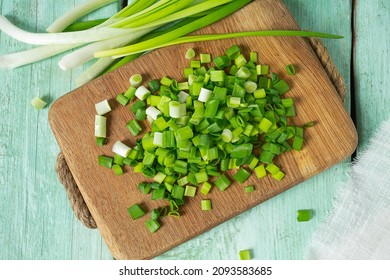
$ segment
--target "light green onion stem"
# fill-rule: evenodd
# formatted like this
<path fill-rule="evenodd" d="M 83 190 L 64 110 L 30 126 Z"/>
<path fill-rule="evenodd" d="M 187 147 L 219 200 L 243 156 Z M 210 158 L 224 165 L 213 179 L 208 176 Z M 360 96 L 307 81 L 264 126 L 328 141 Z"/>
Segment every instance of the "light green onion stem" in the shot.
<path fill-rule="evenodd" d="M 342 36 L 325 33 L 307 31 L 289 30 L 262 30 L 256 31 L 240 32 L 219 34 L 201 35 L 187 36 L 175 39 L 169 42 L 153 46 L 147 49 L 142 46 L 142 44 L 137 44 L 122 48 L 116 50 L 126 50 L 129 52 L 125 53 L 124 52 L 113 55 L 115 57 L 119 57 L 138 53 L 139 52 L 143 52 L 179 44 L 199 42 L 208 41 L 228 39 L 244 37 L 258 37 L 273 36 L 296 37 L 313 37 L 335 39 L 340 39 L 345 38 Z M 110 56 L 104 52 L 99 52 L 95 54 L 95 58 L 96 57 Z"/>

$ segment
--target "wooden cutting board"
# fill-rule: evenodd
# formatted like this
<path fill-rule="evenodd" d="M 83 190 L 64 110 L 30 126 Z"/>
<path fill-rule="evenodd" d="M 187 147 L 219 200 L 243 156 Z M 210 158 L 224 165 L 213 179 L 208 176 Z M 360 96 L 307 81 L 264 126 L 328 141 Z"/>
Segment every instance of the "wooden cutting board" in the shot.
<path fill-rule="evenodd" d="M 351 155 L 357 145 L 357 135 L 353 124 L 326 73 L 305 39 L 281 37 L 253 37 L 176 46 L 154 51 L 125 66 L 65 95 L 54 103 L 50 110 L 49 119 L 52 129 L 76 181 L 105 241 L 116 259 L 148 259 L 158 255 L 192 238 L 319 173 Z M 123 176 L 115 176 L 111 170 L 97 166 L 97 155 L 112 155 L 111 147 L 118 139 L 134 146 L 135 140 L 124 125 L 134 117 L 128 108 L 118 105 L 114 99 L 117 94 L 125 91 L 129 85 L 128 78 L 135 73 L 143 74 L 144 80 L 159 79 L 166 75 L 180 81 L 184 79 L 181 70 L 189 64 L 184 55 L 188 47 L 193 47 L 197 53 L 210 53 L 216 56 L 221 54 L 233 44 L 239 44 L 247 56 L 251 50 L 258 52 L 261 63 L 270 65 L 272 71 L 288 81 L 292 89 L 286 94 L 295 99 L 297 115 L 293 120 L 295 125 L 302 125 L 309 121 L 317 121 L 316 125 L 305 132 L 306 143 L 302 152 L 289 152 L 279 157 L 276 162 L 288 174 L 280 183 L 269 177 L 258 179 L 252 176 L 244 185 L 255 184 L 256 190 L 252 193 L 245 193 L 242 185 L 236 183 L 222 193 L 215 186 L 207 197 L 212 200 L 213 211 L 200 211 L 200 200 L 206 197 L 199 192 L 195 198 L 188 199 L 186 205 L 181 208 L 181 218 L 167 217 L 161 219 L 162 227 L 154 234 L 149 233 L 143 223 L 148 219 L 149 214 L 136 221 L 132 221 L 127 212 L 127 208 L 136 203 L 140 204 L 148 211 L 166 204 L 166 201 L 151 201 L 150 196 L 143 195 L 137 189 L 137 184 L 145 179 L 142 175 L 132 173 L 129 167 Z M 197 33 L 214 33 L 268 29 L 299 29 L 298 25 L 281 1 L 269 0 L 261 0 L 253 2 L 233 15 Z M 95 145 L 94 130 L 95 103 L 108 98 L 114 110 L 108 114 L 109 141 L 103 148 Z M 294 76 L 287 76 L 283 67 L 291 63 L 296 65 L 298 73 Z M 148 129 L 146 121 L 143 126 Z"/>

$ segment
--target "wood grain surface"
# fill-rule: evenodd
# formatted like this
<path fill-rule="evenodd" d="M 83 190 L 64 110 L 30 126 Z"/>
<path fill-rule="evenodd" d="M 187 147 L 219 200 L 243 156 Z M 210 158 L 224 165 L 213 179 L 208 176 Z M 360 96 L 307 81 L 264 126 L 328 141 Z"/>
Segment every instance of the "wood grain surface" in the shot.
<path fill-rule="evenodd" d="M 355 150 L 357 138 L 354 126 L 323 69 L 305 40 L 301 38 L 272 38 L 251 38 L 182 45 L 155 51 L 118 70 L 75 90 L 56 101 L 49 113 L 49 120 L 53 131 L 84 197 L 98 225 L 100 231 L 106 243 L 115 257 L 119 259 L 145 259 L 154 257 L 185 241 L 282 192 L 345 159 Z M 143 225 L 146 216 L 137 221 L 131 221 L 126 208 L 135 203 L 140 203 L 145 209 L 150 210 L 162 205 L 161 201 L 152 201 L 136 189 L 136 184 L 146 179 L 141 175 L 132 173 L 129 169 L 123 176 L 117 177 L 109 170 L 97 166 L 97 156 L 101 154 L 111 155 L 111 147 L 118 139 L 132 145 L 135 140 L 126 129 L 125 123 L 134 117 L 128 109 L 117 105 L 114 99 L 117 94 L 124 91 L 128 86 L 128 78 L 135 73 L 141 73 L 145 80 L 160 78 L 166 75 L 179 80 L 183 79 L 181 71 L 188 64 L 183 55 L 189 47 L 194 47 L 198 53 L 204 52 L 216 55 L 221 54 L 232 44 L 239 44 L 247 55 L 251 50 L 259 52 L 260 62 L 270 65 L 273 72 L 277 73 L 288 81 L 292 88 L 288 95 L 296 99 L 297 115 L 293 124 L 301 125 L 308 121 L 316 121 L 317 125 L 306 132 L 307 143 L 301 152 L 291 152 L 280 157 L 277 162 L 287 174 L 284 180 L 277 182 L 269 178 L 258 180 L 252 176 L 246 183 L 256 185 L 256 191 L 251 194 L 244 193 L 241 185 L 235 183 L 223 193 L 214 188 L 208 197 L 213 201 L 213 211 L 206 212 L 200 211 L 201 194 L 189 200 L 182 209 L 182 217 L 178 219 L 170 217 L 162 219 L 162 229 L 151 235 Z M 240 30 L 273 29 L 298 29 L 297 25 L 284 5 L 279 1 L 264 0 L 254 2 L 230 17 L 201 31 L 202 33 L 229 32 Z M 109 140 L 107 145 L 101 148 L 94 145 L 93 126 L 95 111 L 94 104 L 107 98 L 111 101 L 113 111 L 108 115 L 109 123 Z M 298 74 L 292 78 L 285 75 L 284 66 L 291 63 L 298 66 Z M 252 20 L 241 21 L 246 17 Z"/>

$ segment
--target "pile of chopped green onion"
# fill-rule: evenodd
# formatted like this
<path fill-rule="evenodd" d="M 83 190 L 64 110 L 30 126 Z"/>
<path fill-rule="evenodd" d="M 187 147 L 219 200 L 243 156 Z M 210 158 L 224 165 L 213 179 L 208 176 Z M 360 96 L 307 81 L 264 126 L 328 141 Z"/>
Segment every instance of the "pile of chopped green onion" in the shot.
<path fill-rule="evenodd" d="M 287 82 L 271 72 L 269 66 L 259 63 L 257 53 L 252 51 L 247 59 L 237 45 L 233 45 L 223 54 L 212 58 L 210 54 L 199 54 L 199 60 L 191 49 L 186 55 L 190 66 L 184 69 L 185 81 L 178 81 L 167 76 L 141 84 L 137 73 L 130 78 L 131 85 L 126 92 L 119 94 L 116 99 L 122 106 L 128 106 L 136 117 L 127 123 L 127 128 L 134 137 L 144 133 L 136 142 L 135 147 L 129 147 L 118 140 L 113 147 L 114 157 L 99 156 L 99 165 L 112 168 L 115 174 L 122 175 L 124 166 L 132 166 L 134 172 L 139 172 L 154 182 L 141 182 L 137 188 L 144 194 L 151 194 L 151 200 L 167 199 L 170 203 L 172 216 L 180 216 L 179 207 L 199 191 L 206 197 L 214 185 L 221 191 L 228 189 L 234 180 L 243 185 L 253 173 L 258 178 L 263 178 L 269 174 L 276 180 L 281 181 L 286 175 L 275 163 L 275 157 L 291 150 L 301 151 L 304 140 L 304 127 L 291 125 L 289 120 L 296 115 L 294 100 L 284 95 L 290 90 Z M 206 211 L 212 210 L 212 200 L 203 198 L 199 209 Z M 143 131 L 140 121 L 149 120 L 151 131 Z M 288 75 L 296 74 L 294 65 L 288 65 Z M 107 112 L 110 108 L 104 101 L 97 108 L 103 107 L 102 112 Z M 255 190 L 252 184 L 242 190 L 249 193 Z M 225 172 L 229 170 L 237 170 L 230 179 Z M 150 232 L 155 232 L 156 223 L 150 221 L 148 226 L 154 226 Z M 172 211 L 172 202 L 178 208 Z M 138 81 L 134 82 L 134 77 L 138 77 Z"/>

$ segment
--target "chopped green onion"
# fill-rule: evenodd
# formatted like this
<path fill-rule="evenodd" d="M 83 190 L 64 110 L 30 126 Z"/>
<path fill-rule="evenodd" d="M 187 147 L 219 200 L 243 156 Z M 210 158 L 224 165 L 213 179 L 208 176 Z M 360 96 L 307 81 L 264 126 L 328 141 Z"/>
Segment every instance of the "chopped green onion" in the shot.
<path fill-rule="evenodd" d="M 245 80 L 249 78 L 251 74 L 250 70 L 248 68 L 244 67 L 240 67 L 237 72 L 235 76 L 242 79 L 246 79 Z"/>
<path fill-rule="evenodd" d="M 118 141 L 113 145 L 112 150 L 115 154 L 121 155 L 121 156 L 126 158 L 129 154 L 131 150 L 131 148 L 124 144 L 120 141 Z"/>
<path fill-rule="evenodd" d="M 200 58 L 201 64 L 206 64 L 211 62 L 211 54 L 200 54 Z"/>
<path fill-rule="evenodd" d="M 266 176 L 267 174 L 265 168 L 266 167 L 262 164 L 258 166 L 254 169 L 255 171 L 255 175 L 256 173 L 257 178 L 262 178 Z"/>
<path fill-rule="evenodd" d="M 159 172 L 154 176 L 153 180 L 161 184 L 165 179 L 167 176 L 167 175 L 161 172 Z"/>
<path fill-rule="evenodd" d="M 207 182 L 209 178 L 207 173 L 203 171 L 201 172 L 199 172 L 195 173 L 195 178 L 197 182 L 198 183 L 202 183 Z"/>
<path fill-rule="evenodd" d="M 124 160 L 125 158 L 117 154 L 115 154 L 114 157 L 114 163 L 119 165 L 123 165 L 124 164 Z"/>
<path fill-rule="evenodd" d="M 310 220 L 311 216 L 311 210 L 310 210 L 304 209 L 306 210 L 298 210 L 297 213 L 297 221 L 300 222 L 305 222 Z"/>
<path fill-rule="evenodd" d="M 143 80 L 141 75 L 139 74 L 135 74 L 130 77 L 129 81 L 131 85 L 131 86 L 135 87 L 139 87 L 142 83 Z M 142 100 L 144 99 L 139 98 Z"/>
<path fill-rule="evenodd" d="M 296 72 L 295 68 L 293 64 L 290 64 L 286 66 L 285 69 L 289 76 L 290 75 L 295 75 L 296 73 Z"/>
<path fill-rule="evenodd" d="M 150 216 L 152 220 L 156 220 L 160 217 L 161 213 L 159 209 L 154 209 L 151 213 L 151 214 Z"/>
<path fill-rule="evenodd" d="M 226 52 L 226 53 L 229 58 L 229 59 L 233 60 L 237 58 L 239 54 L 240 55 L 241 54 L 241 50 L 240 49 L 237 45 L 232 45 L 234 46 L 229 47 Z"/>
<path fill-rule="evenodd" d="M 245 81 L 244 87 L 246 92 L 249 93 L 254 93 L 257 89 L 257 83 L 256 83 L 252 81 L 247 81 L 246 83 Z"/>
<path fill-rule="evenodd" d="M 233 177 L 235 180 L 241 183 L 243 183 L 250 177 L 251 173 L 246 170 L 243 168 L 239 170 Z"/>
<path fill-rule="evenodd" d="M 100 102 L 95 104 L 95 108 L 97 113 L 97 115 L 103 115 L 111 111 L 111 107 L 107 99 L 104 100 Z"/>
<path fill-rule="evenodd" d="M 185 189 L 184 196 L 193 197 L 195 197 L 197 187 L 196 189 L 196 187 L 187 185 Z"/>
<path fill-rule="evenodd" d="M 107 118 L 103 116 L 97 115 L 95 117 L 95 137 L 101 138 L 105 138 L 107 137 L 107 133 L 106 126 Z"/>
<path fill-rule="evenodd" d="M 266 96 L 266 92 L 264 88 L 259 89 L 255 90 L 254 95 L 255 98 L 258 99 L 265 98 Z"/>
<path fill-rule="evenodd" d="M 230 185 L 231 184 L 230 180 L 226 177 L 226 175 L 222 174 L 224 175 L 222 175 L 216 180 L 215 185 L 222 191 L 226 190 Z"/>
<path fill-rule="evenodd" d="M 129 102 L 135 97 L 136 88 L 132 86 L 131 85 L 123 95 L 127 98 Z"/>
<path fill-rule="evenodd" d="M 160 227 L 160 225 L 157 220 L 153 219 L 150 219 L 145 222 L 145 224 L 146 228 L 152 233 L 156 232 Z"/>
<path fill-rule="evenodd" d="M 287 92 L 288 90 L 289 92 L 289 87 L 286 81 L 284 80 L 279 80 L 279 81 L 273 84 L 274 89 L 276 89 L 281 95 Z"/>
<path fill-rule="evenodd" d="M 194 49 L 190 48 L 191 49 L 188 49 L 185 55 L 185 57 L 188 61 L 189 60 L 193 59 L 196 55 Z"/>
<path fill-rule="evenodd" d="M 198 100 L 205 103 L 206 102 L 209 100 L 212 94 L 212 91 L 208 89 L 204 88 L 201 88 L 201 90 L 199 94 Z"/>
<path fill-rule="evenodd" d="M 184 195 L 185 190 L 186 189 L 180 186 L 176 185 L 175 185 L 172 190 L 171 193 L 172 197 L 178 199 L 182 199 Z"/>
<path fill-rule="evenodd" d="M 251 186 L 246 186 L 244 189 L 245 192 L 248 193 L 253 192 L 255 189 L 253 185 L 249 185 Z"/>
<path fill-rule="evenodd" d="M 190 67 L 193 68 L 200 68 L 201 66 L 201 62 L 198 60 L 191 60 L 190 63 Z"/>
<path fill-rule="evenodd" d="M 159 200 L 164 198 L 165 196 L 166 189 L 163 186 L 162 188 L 156 189 L 155 188 L 152 192 L 152 196 L 151 199 L 154 200 Z"/>
<path fill-rule="evenodd" d="M 295 136 L 294 139 L 292 147 L 294 150 L 299 151 L 302 149 L 304 139 L 303 138 L 299 136 Z"/>
<path fill-rule="evenodd" d="M 224 71 L 220 70 L 216 70 L 214 71 L 210 71 L 210 80 L 213 82 L 223 82 L 225 78 L 225 74 Z"/>
<path fill-rule="evenodd" d="M 126 106 L 129 102 L 129 99 L 123 94 L 118 94 L 116 97 L 116 101 L 122 105 L 122 106 Z"/>
<path fill-rule="evenodd" d="M 230 154 L 231 158 L 244 158 L 251 155 L 252 153 L 253 148 L 253 144 L 249 143 L 244 143 L 246 144 L 237 145 L 233 145 L 231 149 Z M 233 133 L 234 135 L 234 132 Z"/>
<path fill-rule="evenodd" d="M 223 141 L 227 143 L 231 141 L 233 137 L 232 131 L 226 128 L 227 129 L 224 129 L 221 135 L 222 142 Z"/>
<path fill-rule="evenodd" d="M 128 122 L 126 126 L 127 126 L 128 129 L 133 136 L 137 136 L 142 130 L 142 128 L 136 120 L 132 120 Z"/>
<path fill-rule="evenodd" d="M 202 186 L 200 191 L 201 191 L 202 194 L 207 195 L 210 191 L 212 187 L 212 185 L 208 182 L 204 182 Z"/>
<path fill-rule="evenodd" d="M 309 122 L 305 123 L 303 127 L 306 128 L 312 127 L 317 123 L 314 121 Z"/>
<path fill-rule="evenodd" d="M 31 102 L 32 105 L 35 109 L 40 110 L 44 108 L 47 104 L 47 102 L 43 101 L 40 97 L 36 96 L 38 97 L 34 97 Z"/>
<path fill-rule="evenodd" d="M 201 200 L 201 210 L 206 211 L 212 210 L 212 205 L 211 200 L 207 200 L 209 199 L 205 200 Z"/>
<path fill-rule="evenodd" d="M 144 100 L 152 93 L 147 88 L 143 86 L 139 86 L 136 90 L 135 95 L 138 99 L 143 100 Z"/>
<path fill-rule="evenodd" d="M 257 63 L 258 61 L 258 56 L 257 52 L 250 52 L 250 61 L 254 63 Z"/>
<path fill-rule="evenodd" d="M 275 164 L 271 163 L 272 164 L 269 164 L 266 168 L 267 171 L 274 175 L 275 174 L 280 171 L 279 166 L 278 168 Z"/>
<path fill-rule="evenodd" d="M 96 137 L 96 144 L 99 146 L 103 146 L 107 143 L 106 142 L 107 139 L 103 137 Z"/>
<path fill-rule="evenodd" d="M 160 83 L 159 81 L 155 79 L 155 80 L 148 81 L 148 83 L 147 83 L 149 88 L 151 92 L 152 93 L 153 93 L 159 90 L 160 88 Z"/>
<path fill-rule="evenodd" d="M 275 180 L 280 181 L 285 177 L 285 173 L 281 171 L 279 171 L 274 174 L 272 174 L 272 176 Z"/>
<path fill-rule="evenodd" d="M 151 117 L 154 120 L 156 120 L 158 116 L 162 114 L 162 112 L 156 108 L 152 106 L 151 106 L 147 108 L 146 111 L 147 116 Z"/>
<path fill-rule="evenodd" d="M 218 69 L 223 69 L 230 66 L 231 62 L 230 58 L 226 55 L 221 55 L 223 56 L 218 56 L 213 59 L 214 64 L 216 65 Z"/>
<path fill-rule="evenodd" d="M 177 101 L 170 101 L 169 104 L 169 113 L 170 117 L 175 118 L 179 118 L 181 117 L 181 113 L 180 109 L 181 107 L 179 102 Z"/>
<path fill-rule="evenodd" d="M 138 219 L 145 215 L 146 213 L 139 204 L 135 204 L 133 205 L 127 209 L 129 214 L 130 214 L 131 218 L 134 220 Z"/>
<path fill-rule="evenodd" d="M 183 91 L 180 91 L 178 95 L 178 101 L 181 103 L 186 103 L 187 98 L 190 96 L 189 94 Z"/>
<path fill-rule="evenodd" d="M 112 167 L 112 169 L 117 176 L 118 174 L 118 176 L 123 174 L 123 170 L 121 166 L 122 165 L 116 164 L 115 163 Z"/>
<path fill-rule="evenodd" d="M 98 161 L 99 165 L 104 167 L 111 168 L 112 168 L 113 162 L 113 158 L 105 156 L 99 155 L 98 157 Z"/>
<path fill-rule="evenodd" d="M 251 260 L 252 258 L 251 250 L 243 250 L 239 252 L 240 260 Z"/>

